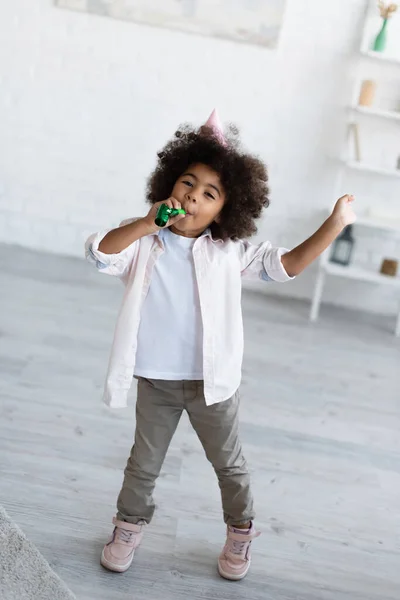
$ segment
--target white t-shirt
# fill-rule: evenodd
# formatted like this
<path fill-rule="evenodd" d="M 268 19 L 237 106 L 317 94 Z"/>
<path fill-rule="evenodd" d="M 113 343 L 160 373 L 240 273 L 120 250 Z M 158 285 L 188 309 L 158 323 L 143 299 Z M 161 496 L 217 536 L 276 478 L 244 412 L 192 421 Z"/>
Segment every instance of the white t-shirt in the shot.
<path fill-rule="evenodd" d="M 198 289 L 192 251 L 195 239 L 176 235 L 167 228 L 160 231 L 159 235 L 166 249 L 155 264 L 152 272 L 149 290 L 142 306 L 135 366 L 135 375 L 153 379 L 176 380 L 203 380 L 203 330 Z"/>

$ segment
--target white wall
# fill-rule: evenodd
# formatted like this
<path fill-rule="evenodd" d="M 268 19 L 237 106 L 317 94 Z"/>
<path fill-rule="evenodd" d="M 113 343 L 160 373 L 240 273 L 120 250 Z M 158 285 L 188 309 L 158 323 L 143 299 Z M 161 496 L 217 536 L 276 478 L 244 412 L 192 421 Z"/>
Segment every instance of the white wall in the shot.
<path fill-rule="evenodd" d="M 233 121 L 240 126 L 245 145 L 269 164 L 273 202 L 259 226 L 259 237 L 291 247 L 309 235 L 321 220 L 318 212 L 332 203 L 336 194 L 353 190 L 335 189 L 338 156 L 343 140 L 345 109 L 351 95 L 352 61 L 358 44 L 365 0 L 337 0 L 333 2 L 287 0 L 286 15 L 278 51 L 172 32 L 54 8 L 51 0 L 14 0 L 0 5 L 0 240 L 63 254 L 82 255 L 82 242 L 89 232 L 118 223 L 124 217 L 144 213 L 144 181 L 154 166 L 156 153 L 183 120 L 200 124 L 216 105 L 224 121 Z M 391 313 L 396 309 L 394 292 L 356 283 L 328 281 L 325 297 L 333 302 L 346 303 Z M 288 286 L 268 286 L 275 292 L 310 297 L 316 267 Z"/>

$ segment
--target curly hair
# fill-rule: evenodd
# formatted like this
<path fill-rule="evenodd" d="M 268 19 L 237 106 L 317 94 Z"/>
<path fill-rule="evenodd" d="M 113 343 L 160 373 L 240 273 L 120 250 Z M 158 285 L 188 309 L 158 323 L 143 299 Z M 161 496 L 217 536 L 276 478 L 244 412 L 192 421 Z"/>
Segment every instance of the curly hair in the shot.
<path fill-rule="evenodd" d="M 266 166 L 256 157 L 243 152 L 238 141 L 238 130 L 230 125 L 226 146 L 220 143 L 211 129 L 204 126 L 196 130 L 185 124 L 157 155 L 159 159 L 155 169 L 148 179 L 146 197 L 149 203 L 153 204 L 169 197 L 176 182 L 189 166 L 198 163 L 205 164 L 218 173 L 227 198 L 220 214 L 219 223 L 213 222 L 210 227 L 214 237 L 225 240 L 230 239 L 235 240 L 249 237 L 257 232 L 257 228 L 255 222 L 269 203 Z"/>

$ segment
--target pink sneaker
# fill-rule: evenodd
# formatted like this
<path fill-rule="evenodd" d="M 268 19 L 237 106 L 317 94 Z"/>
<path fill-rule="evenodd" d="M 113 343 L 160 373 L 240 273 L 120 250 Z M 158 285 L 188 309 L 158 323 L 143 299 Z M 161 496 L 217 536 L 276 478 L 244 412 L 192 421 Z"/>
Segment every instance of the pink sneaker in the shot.
<path fill-rule="evenodd" d="M 218 560 L 218 570 L 221 577 L 231 580 L 241 580 L 246 576 L 250 567 L 251 557 L 251 546 L 252 540 L 260 535 L 255 529 L 252 522 L 249 530 L 243 530 L 228 526 L 226 543 Z"/>
<path fill-rule="evenodd" d="M 114 516 L 113 523 L 115 526 L 111 540 L 104 546 L 101 557 L 101 564 L 109 570 L 117 572 L 124 572 L 129 568 L 132 562 L 136 548 L 140 545 L 143 535 L 144 523 L 138 524 L 132 524 L 117 520 Z"/>

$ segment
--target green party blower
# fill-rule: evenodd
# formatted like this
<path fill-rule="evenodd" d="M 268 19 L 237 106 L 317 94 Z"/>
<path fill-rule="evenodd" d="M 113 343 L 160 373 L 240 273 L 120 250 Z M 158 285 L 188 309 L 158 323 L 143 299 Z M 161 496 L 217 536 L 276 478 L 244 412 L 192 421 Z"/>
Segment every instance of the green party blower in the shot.
<path fill-rule="evenodd" d="M 159 227 L 163 227 L 168 223 L 169 218 L 174 217 L 180 214 L 186 214 L 185 210 L 181 209 L 175 209 L 170 207 L 166 204 L 162 204 L 159 208 L 155 220 L 155 224 Z"/>

